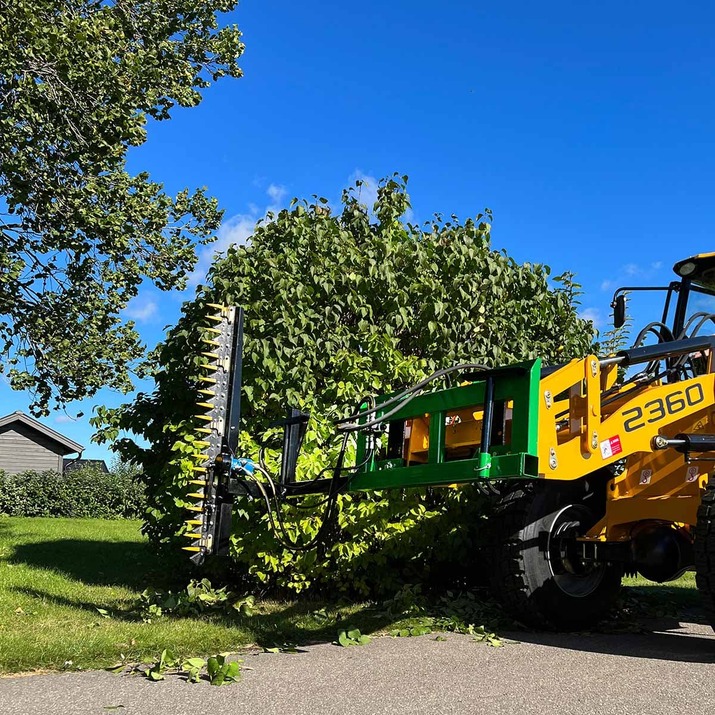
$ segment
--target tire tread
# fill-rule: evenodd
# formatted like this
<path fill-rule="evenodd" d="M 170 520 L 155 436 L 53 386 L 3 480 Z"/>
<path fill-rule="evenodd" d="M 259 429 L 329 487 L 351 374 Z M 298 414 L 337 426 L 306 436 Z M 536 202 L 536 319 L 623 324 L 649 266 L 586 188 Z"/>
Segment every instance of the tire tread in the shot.
<path fill-rule="evenodd" d="M 702 497 L 697 516 L 697 522 L 694 533 L 694 544 L 696 564 L 696 585 L 701 594 L 710 624 L 715 628 L 715 475 L 711 475 Z"/>

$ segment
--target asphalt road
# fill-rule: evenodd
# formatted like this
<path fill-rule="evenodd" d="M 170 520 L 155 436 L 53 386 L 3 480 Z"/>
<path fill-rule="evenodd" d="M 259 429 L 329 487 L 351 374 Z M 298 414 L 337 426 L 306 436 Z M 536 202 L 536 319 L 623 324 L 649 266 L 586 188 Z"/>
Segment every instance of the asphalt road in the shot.
<path fill-rule="evenodd" d="M 311 646 L 296 654 L 245 654 L 242 682 L 218 688 L 205 683 L 191 684 L 176 676 L 155 684 L 142 677 L 117 676 L 104 672 L 25 676 L 0 679 L 0 713 L 11 715 L 62 715 L 115 713 L 119 715 L 333 715 L 411 713 L 473 713 L 506 714 L 650 715 L 712 712 L 715 701 L 715 636 L 708 626 L 676 622 L 651 623 L 652 632 L 637 634 L 560 634 L 526 633 L 510 634 L 520 642 L 493 649 L 466 636 L 448 635 L 445 641 L 436 641 L 434 635 L 408 638 L 379 637 L 367 646 L 343 648 L 328 644 Z"/>

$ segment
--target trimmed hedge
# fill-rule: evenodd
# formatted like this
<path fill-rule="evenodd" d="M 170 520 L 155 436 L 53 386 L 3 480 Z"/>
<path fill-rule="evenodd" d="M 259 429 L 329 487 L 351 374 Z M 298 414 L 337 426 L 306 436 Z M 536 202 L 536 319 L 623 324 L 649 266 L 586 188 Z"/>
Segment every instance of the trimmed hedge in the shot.
<path fill-rule="evenodd" d="M 15 475 L 6 475 L 0 471 L 0 514 L 11 516 L 37 517 L 118 518 L 142 518 L 146 506 L 144 485 L 125 469 L 106 473 L 92 467 L 63 474 L 51 471 L 40 472 L 30 471 Z"/>

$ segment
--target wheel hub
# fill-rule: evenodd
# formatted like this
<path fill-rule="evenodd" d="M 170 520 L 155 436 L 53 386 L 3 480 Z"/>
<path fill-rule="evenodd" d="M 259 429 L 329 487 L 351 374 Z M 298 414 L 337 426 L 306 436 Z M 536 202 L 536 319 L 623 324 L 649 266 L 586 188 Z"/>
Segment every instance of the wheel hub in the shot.
<path fill-rule="evenodd" d="M 601 582 L 605 573 L 605 565 L 585 562 L 580 555 L 577 537 L 585 534 L 594 520 L 589 508 L 579 504 L 573 504 L 565 507 L 557 513 L 548 534 L 546 556 L 555 583 L 567 595 L 578 598 L 587 596 L 594 592 Z"/>

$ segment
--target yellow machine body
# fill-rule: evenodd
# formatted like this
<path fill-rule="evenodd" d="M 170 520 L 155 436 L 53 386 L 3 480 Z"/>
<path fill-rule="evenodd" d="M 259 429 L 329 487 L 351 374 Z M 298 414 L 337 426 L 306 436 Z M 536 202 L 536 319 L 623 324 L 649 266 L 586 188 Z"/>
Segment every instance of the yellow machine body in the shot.
<path fill-rule="evenodd" d="M 601 408 L 601 395 L 615 380 L 616 365 L 612 365 L 601 371 L 597 357 L 590 356 L 583 360 L 577 360 L 541 380 L 541 401 L 539 417 L 539 476 L 546 479 L 569 480 L 581 478 L 599 468 L 617 464 L 622 467 L 607 485 L 605 516 L 589 530 L 586 539 L 613 541 L 630 538 L 632 525 L 647 520 L 665 521 L 685 525 L 695 525 L 701 495 L 710 471 L 706 462 L 696 461 L 687 463 L 684 455 L 673 450 L 654 450 L 655 436 L 673 439 L 679 434 L 711 433 L 715 413 L 715 376 L 712 372 L 712 359 L 708 358 L 708 374 L 670 384 L 654 383 L 616 395 L 607 407 Z M 552 395 L 568 395 L 557 401 Z"/>

